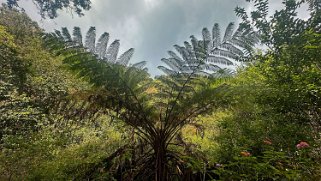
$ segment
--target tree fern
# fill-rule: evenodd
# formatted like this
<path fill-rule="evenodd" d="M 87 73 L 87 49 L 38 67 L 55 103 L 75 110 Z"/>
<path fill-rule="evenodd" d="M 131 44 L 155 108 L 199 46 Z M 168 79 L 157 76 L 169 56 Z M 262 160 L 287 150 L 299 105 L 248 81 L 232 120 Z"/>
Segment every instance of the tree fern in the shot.
<path fill-rule="evenodd" d="M 182 174 L 175 171 L 177 169 L 183 170 L 187 167 L 180 162 L 180 154 L 174 150 L 170 149 L 169 145 L 177 143 L 180 132 L 184 125 L 194 123 L 198 115 L 209 111 L 213 109 L 217 103 L 216 99 L 223 91 L 219 88 L 212 86 L 205 70 L 213 71 L 219 67 L 211 64 L 206 64 L 207 56 L 207 46 L 206 42 L 197 40 L 195 37 L 191 37 L 191 43 L 185 41 L 183 46 L 175 45 L 174 47 L 179 54 L 169 51 L 170 58 L 161 59 L 171 67 L 160 66 L 158 67 L 168 74 L 160 77 L 153 81 L 149 77 L 147 73 L 144 69 L 145 62 L 136 63 L 128 66 L 128 62 L 133 53 L 133 49 L 128 50 L 118 58 L 119 41 L 117 40 L 112 43 L 107 50 L 105 57 L 101 58 L 97 55 L 97 51 L 93 52 L 88 51 L 90 47 L 67 46 L 66 42 L 59 32 L 46 36 L 50 48 L 57 48 L 53 51 L 64 57 L 64 63 L 80 77 L 86 80 L 95 87 L 95 91 L 88 95 L 88 101 L 93 105 L 99 107 L 115 119 L 122 121 L 133 128 L 140 141 L 139 145 L 144 148 L 141 154 L 134 160 L 137 164 L 133 173 L 137 179 L 148 171 L 148 177 L 145 175 L 144 179 L 151 180 L 149 179 L 163 180 L 166 178 L 171 178 L 171 174 Z M 65 44 L 65 47 L 51 45 L 50 41 L 56 44 Z"/>

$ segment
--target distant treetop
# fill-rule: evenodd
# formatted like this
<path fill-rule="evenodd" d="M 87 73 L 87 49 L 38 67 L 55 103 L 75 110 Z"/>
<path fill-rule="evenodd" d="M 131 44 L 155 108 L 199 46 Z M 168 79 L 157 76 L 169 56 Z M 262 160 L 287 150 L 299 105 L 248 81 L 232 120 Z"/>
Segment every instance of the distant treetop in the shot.
<path fill-rule="evenodd" d="M 39 10 L 40 15 L 44 18 L 48 17 L 52 19 L 56 18 L 58 15 L 57 10 L 68 9 L 72 11 L 70 12 L 74 12 L 79 16 L 84 16 L 83 11 L 85 10 L 89 10 L 91 7 L 91 0 L 54 0 L 56 1 L 48 0 L 33 0 L 33 3 L 36 4 Z M 15 8 L 13 7 L 19 8 L 20 6 L 18 2 L 20 1 L 18 0 L 7 0 L 7 5 L 11 8 Z"/>

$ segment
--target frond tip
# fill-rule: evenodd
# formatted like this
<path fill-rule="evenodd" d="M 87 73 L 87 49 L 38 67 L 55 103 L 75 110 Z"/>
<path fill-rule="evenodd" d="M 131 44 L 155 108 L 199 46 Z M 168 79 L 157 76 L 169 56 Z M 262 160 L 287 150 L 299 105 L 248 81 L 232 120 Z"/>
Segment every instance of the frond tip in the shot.
<path fill-rule="evenodd" d="M 132 57 L 134 53 L 134 49 L 130 48 L 118 57 L 118 55 L 120 44 L 120 40 L 114 40 L 108 47 L 109 37 L 110 39 L 109 33 L 105 32 L 101 35 L 96 43 L 96 27 L 90 27 L 88 31 L 84 40 L 82 39 L 82 35 L 81 31 L 79 27 L 74 27 L 72 37 L 71 36 L 67 28 L 62 28 L 62 32 L 57 30 L 52 35 L 57 38 L 63 41 L 67 47 L 72 48 L 72 47 L 76 48 L 80 48 L 80 47 L 84 48 L 87 52 L 91 53 L 99 59 L 113 64 L 117 64 L 125 66 L 128 66 L 129 62 Z M 142 62 L 138 62 L 135 66 L 136 66 L 143 70 L 146 63 Z M 84 46 L 83 44 L 84 41 Z"/>

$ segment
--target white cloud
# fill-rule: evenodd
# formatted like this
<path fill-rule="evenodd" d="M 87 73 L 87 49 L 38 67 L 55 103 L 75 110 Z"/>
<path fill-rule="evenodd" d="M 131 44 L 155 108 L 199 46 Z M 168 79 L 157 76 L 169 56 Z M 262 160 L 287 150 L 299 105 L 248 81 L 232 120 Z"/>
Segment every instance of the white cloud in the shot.
<path fill-rule="evenodd" d="M 148 9 L 146 10 L 151 10 L 161 3 L 162 0 L 144 0 L 145 3 Z"/>

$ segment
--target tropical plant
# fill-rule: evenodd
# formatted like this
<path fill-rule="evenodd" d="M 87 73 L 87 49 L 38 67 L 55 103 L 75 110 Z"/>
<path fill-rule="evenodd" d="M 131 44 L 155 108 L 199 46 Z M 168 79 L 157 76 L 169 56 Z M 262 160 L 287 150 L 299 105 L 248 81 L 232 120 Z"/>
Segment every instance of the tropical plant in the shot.
<path fill-rule="evenodd" d="M 94 28 L 90 28 L 87 34 L 84 47 L 82 47 L 81 37 L 79 34 L 79 29 L 75 28 L 74 32 L 78 33 L 78 36 L 71 37 L 67 30 L 63 29 L 62 33 L 58 32 L 46 36 L 47 42 L 51 45 L 50 48 L 65 57 L 64 62 L 81 77 L 85 78 L 96 87 L 96 91 L 88 95 L 88 101 L 93 102 L 101 109 L 106 109 L 106 113 L 134 128 L 135 133 L 139 136 L 139 146 L 144 148 L 135 159 L 136 171 L 131 173 L 132 178 L 140 178 L 162 180 L 168 180 L 181 175 L 189 168 L 182 161 L 181 153 L 176 151 L 175 145 L 184 145 L 184 141 L 179 136 L 182 129 L 185 125 L 194 123 L 198 115 L 209 111 L 217 104 L 215 97 L 221 93 L 221 89 L 212 85 L 206 77 L 202 77 L 203 67 L 207 58 L 205 44 L 192 38 L 192 45 L 187 46 L 189 49 L 178 48 L 183 56 L 189 61 L 187 65 L 180 65 L 180 69 L 187 70 L 174 74 L 168 71 L 168 75 L 160 77 L 158 81 L 152 82 L 147 73 L 141 69 L 143 63 L 138 63 L 131 66 L 126 66 L 132 51 L 128 51 L 117 59 L 117 53 L 119 44 L 117 40 L 106 51 L 108 34 L 104 32 L 95 47 L 95 33 Z"/>
<path fill-rule="evenodd" d="M 198 67 L 204 71 L 201 72 L 205 75 L 224 76 L 231 74 L 240 64 L 246 60 L 246 57 L 249 57 L 253 51 L 254 46 L 259 42 L 259 39 L 257 33 L 245 29 L 239 26 L 237 30 L 234 33 L 234 23 L 229 23 L 226 29 L 223 39 L 221 37 L 221 31 L 218 23 L 215 23 L 212 29 L 212 34 L 207 28 L 203 28 L 202 32 L 203 38 L 202 40 L 197 40 L 195 36 L 191 36 L 192 44 L 196 44 L 201 45 L 205 52 L 203 52 L 206 56 L 206 58 L 202 65 L 203 66 Z M 169 68 L 162 66 L 158 67 L 166 73 L 173 72 L 184 72 L 188 73 L 192 71 L 188 69 L 191 65 L 192 60 L 187 60 L 193 57 L 188 55 L 192 47 L 188 42 L 184 42 L 184 46 L 174 45 L 175 49 L 184 56 L 182 58 L 178 57 L 173 51 L 169 51 L 170 58 L 162 59 L 162 60 Z"/>

